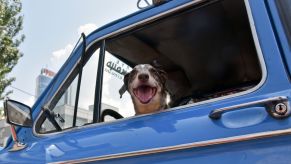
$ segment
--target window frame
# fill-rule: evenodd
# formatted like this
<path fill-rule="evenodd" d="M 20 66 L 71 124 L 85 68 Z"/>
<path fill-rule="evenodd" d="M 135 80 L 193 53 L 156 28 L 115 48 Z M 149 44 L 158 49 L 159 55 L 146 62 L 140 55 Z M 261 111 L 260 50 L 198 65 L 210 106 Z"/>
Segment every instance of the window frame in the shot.
<path fill-rule="evenodd" d="M 74 108 L 73 121 L 72 127 L 76 127 L 76 123 L 77 115 L 78 105 L 80 92 L 80 88 L 82 80 L 81 80 L 82 78 L 83 68 L 85 64 L 84 63 L 84 57 L 86 54 L 86 38 L 84 33 L 82 33 L 83 43 L 82 49 L 82 53 L 80 59 L 80 61 L 76 68 L 78 72 L 77 76 L 78 76 L 77 88 L 76 92 L 75 103 Z M 69 83 L 71 84 L 67 87 L 65 88 L 69 89 L 67 88 L 73 83 Z M 60 99 L 57 100 L 60 101 Z"/>
<path fill-rule="evenodd" d="M 93 124 L 95 123 L 99 123 L 101 120 L 101 104 L 102 94 L 103 76 L 104 65 L 105 55 L 105 50 L 106 44 L 105 39 L 103 39 L 101 44 L 99 58 L 98 63 L 98 67 L 96 79 L 95 90 L 94 102 L 93 117 Z"/>

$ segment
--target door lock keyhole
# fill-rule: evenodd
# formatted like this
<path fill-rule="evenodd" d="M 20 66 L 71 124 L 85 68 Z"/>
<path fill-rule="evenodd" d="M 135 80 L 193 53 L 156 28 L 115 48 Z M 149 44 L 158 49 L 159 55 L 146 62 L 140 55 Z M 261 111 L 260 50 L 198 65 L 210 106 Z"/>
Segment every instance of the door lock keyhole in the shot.
<path fill-rule="evenodd" d="M 283 103 L 279 103 L 275 105 L 275 112 L 279 115 L 285 115 L 287 112 L 287 106 Z"/>

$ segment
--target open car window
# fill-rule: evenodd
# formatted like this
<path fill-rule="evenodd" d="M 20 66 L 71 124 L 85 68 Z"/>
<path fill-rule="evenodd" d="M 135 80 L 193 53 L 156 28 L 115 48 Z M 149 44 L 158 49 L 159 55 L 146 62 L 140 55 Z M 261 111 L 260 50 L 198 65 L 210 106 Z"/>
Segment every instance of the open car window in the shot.
<path fill-rule="evenodd" d="M 171 107 L 178 107 L 182 105 L 198 103 L 211 100 L 213 101 L 249 92 L 255 89 L 261 82 L 263 78 L 263 73 L 259 57 L 255 46 L 244 1 L 221 0 L 223 1 L 212 1 L 180 12 L 149 24 L 130 32 L 118 36 L 107 41 L 106 47 L 109 52 L 116 55 L 117 57 L 125 60 L 133 66 L 146 63 L 154 65 L 158 65 L 166 71 L 168 75 L 166 86 L 171 96 Z"/>

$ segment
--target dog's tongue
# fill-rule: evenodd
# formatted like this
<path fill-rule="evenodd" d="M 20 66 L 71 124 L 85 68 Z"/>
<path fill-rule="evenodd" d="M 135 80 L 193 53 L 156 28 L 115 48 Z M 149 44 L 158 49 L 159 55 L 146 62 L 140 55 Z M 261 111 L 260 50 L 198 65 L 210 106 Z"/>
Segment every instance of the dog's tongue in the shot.
<path fill-rule="evenodd" d="M 155 93 L 155 88 L 154 88 L 147 86 L 142 86 L 137 88 L 135 93 L 138 99 L 143 103 L 148 103 L 153 97 Z"/>

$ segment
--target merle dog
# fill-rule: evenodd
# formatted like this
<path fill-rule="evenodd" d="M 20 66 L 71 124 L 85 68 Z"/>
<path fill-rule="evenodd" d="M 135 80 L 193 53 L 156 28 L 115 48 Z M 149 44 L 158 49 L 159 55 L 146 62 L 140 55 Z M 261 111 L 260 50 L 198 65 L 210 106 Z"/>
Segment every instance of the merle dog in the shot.
<path fill-rule="evenodd" d="M 160 69 L 158 69 L 148 64 L 140 64 L 135 66 L 131 72 L 127 73 L 124 77 L 124 83 L 123 87 L 119 91 L 121 97 L 125 91 L 128 91 L 130 94 L 133 102 L 136 115 L 145 114 L 155 112 L 166 109 L 168 107 L 167 102 L 167 97 L 168 93 L 165 86 L 167 78 L 166 72 Z"/>

